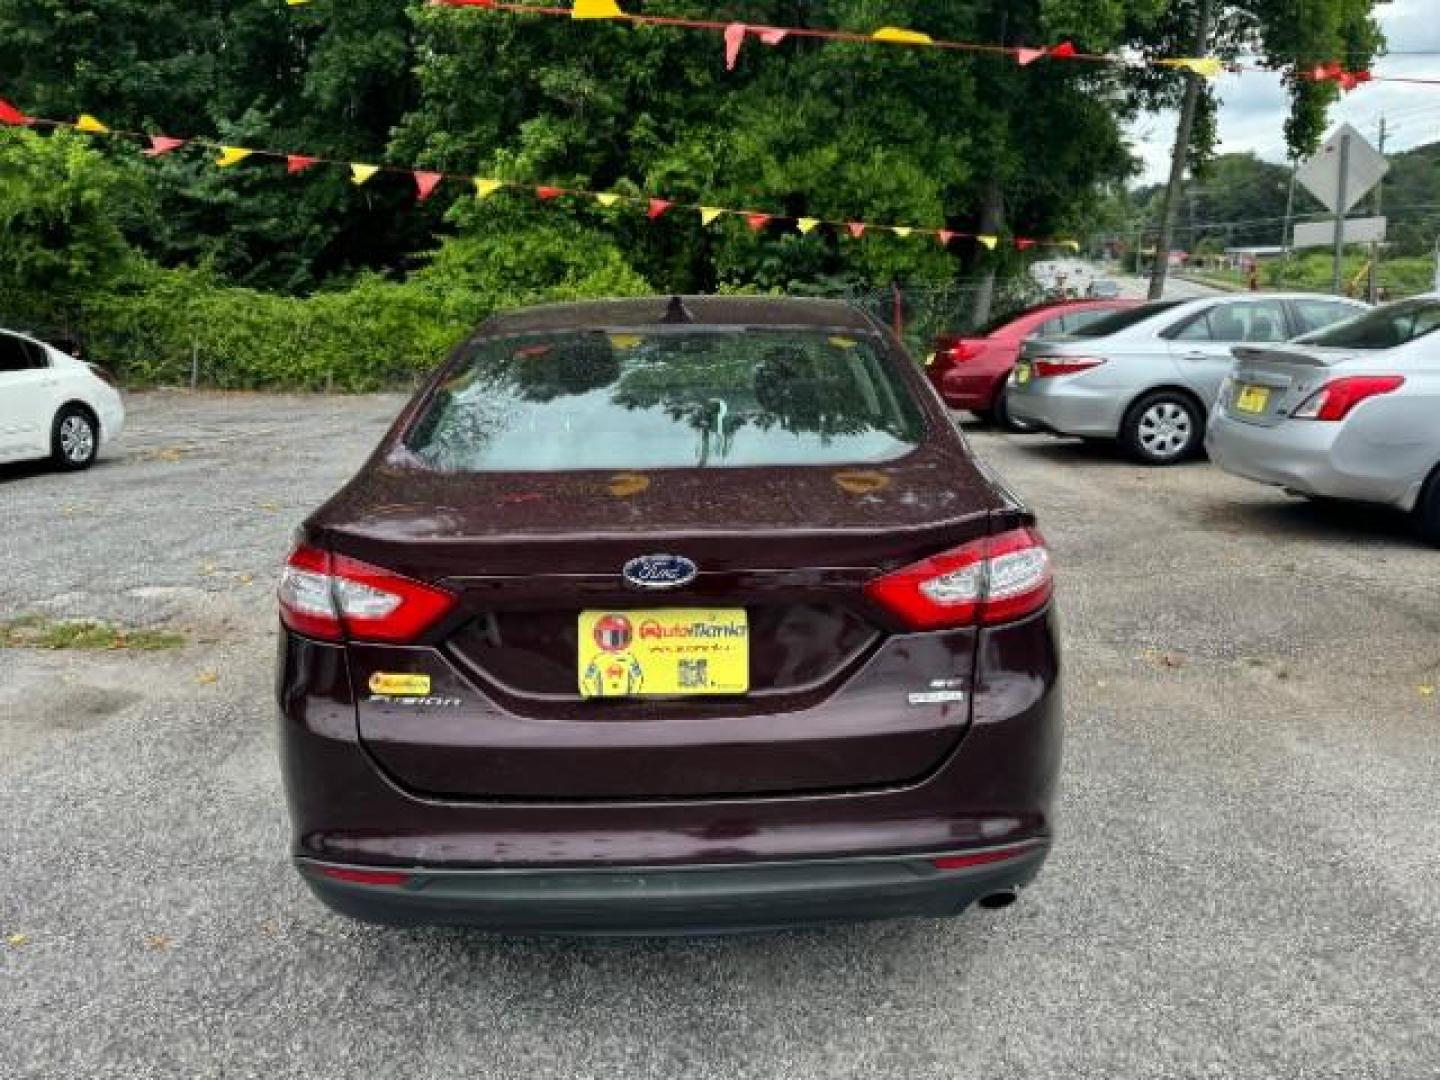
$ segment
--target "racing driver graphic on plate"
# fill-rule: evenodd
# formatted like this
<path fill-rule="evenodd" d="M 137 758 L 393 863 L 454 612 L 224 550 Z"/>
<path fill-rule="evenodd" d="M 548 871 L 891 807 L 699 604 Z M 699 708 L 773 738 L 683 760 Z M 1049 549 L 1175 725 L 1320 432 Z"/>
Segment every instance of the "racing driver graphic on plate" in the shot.
<path fill-rule="evenodd" d="M 582 683 L 586 692 L 593 696 L 617 696 L 638 694 L 642 690 L 644 675 L 641 665 L 629 650 L 633 637 L 633 628 L 629 619 L 620 614 L 609 614 L 598 620 L 593 631 L 595 643 L 601 651 L 587 666 L 582 676 Z"/>

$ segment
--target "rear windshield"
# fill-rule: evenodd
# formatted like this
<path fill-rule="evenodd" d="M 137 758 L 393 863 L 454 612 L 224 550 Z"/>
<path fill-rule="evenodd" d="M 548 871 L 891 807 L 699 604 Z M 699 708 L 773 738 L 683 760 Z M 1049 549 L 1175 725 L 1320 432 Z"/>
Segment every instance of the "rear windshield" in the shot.
<path fill-rule="evenodd" d="M 861 335 L 821 331 L 687 330 L 548 333 L 478 341 L 405 438 L 406 447 L 433 469 L 466 472 L 859 464 L 894 459 L 914 449 L 923 438 L 924 422 L 918 404 L 876 339 Z"/>
<path fill-rule="evenodd" d="M 1365 350 L 1376 350 L 1394 348 L 1429 334 L 1440 328 L 1440 300 L 1412 300 L 1401 302 L 1367 312 L 1333 327 L 1305 336 L 1298 340 L 1308 344 Z"/>
<path fill-rule="evenodd" d="M 1119 310 L 1071 331 L 1068 336 L 1086 338 L 1103 337 L 1129 328 L 1153 316 L 1177 306 L 1187 301 L 1181 300 L 1151 302 L 1134 308 Z"/>

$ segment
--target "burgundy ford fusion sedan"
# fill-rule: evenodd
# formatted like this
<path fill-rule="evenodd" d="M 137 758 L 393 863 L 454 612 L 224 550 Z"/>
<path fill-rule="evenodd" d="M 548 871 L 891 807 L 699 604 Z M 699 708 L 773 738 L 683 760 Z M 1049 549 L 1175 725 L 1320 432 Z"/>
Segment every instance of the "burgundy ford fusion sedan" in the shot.
<path fill-rule="evenodd" d="M 1048 554 L 1029 511 L 972 456 L 919 369 L 884 328 L 843 304 L 805 300 L 694 297 L 549 306 L 501 315 L 484 324 L 413 399 L 357 476 L 303 524 L 280 583 L 279 699 L 296 866 L 315 893 L 336 911 L 382 924 L 461 923 L 508 931 L 693 932 L 912 914 L 955 915 L 974 902 L 1001 907 L 1038 873 L 1051 841 L 1050 803 L 1060 754 L 1059 666 Z"/>

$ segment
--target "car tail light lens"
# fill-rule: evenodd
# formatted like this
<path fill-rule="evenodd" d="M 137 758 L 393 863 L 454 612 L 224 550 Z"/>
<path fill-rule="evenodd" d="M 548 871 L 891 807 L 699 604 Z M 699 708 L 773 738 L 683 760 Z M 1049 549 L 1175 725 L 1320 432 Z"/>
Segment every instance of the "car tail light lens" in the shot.
<path fill-rule="evenodd" d="M 1048 551 L 1039 533 L 1031 529 L 1019 529 L 984 538 L 902 568 L 874 580 L 866 586 L 866 594 L 900 618 L 912 630 L 932 630 L 977 625 L 994 625 L 1014 621 L 1042 608 L 1053 592 L 1053 579 Z"/>
<path fill-rule="evenodd" d="M 319 872 L 322 876 L 346 883 L 390 887 L 404 886 L 410 881 L 411 875 L 405 872 L 364 870 L 342 867 L 320 867 Z"/>
<path fill-rule="evenodd" d="M 1038 357 L 1032 361 L 1032 373 L 1035 378 L 1047 378 L 1080 373 L 1098 367 L 1105 363 L 1104 358 L 1084 357 Z"/>
<path fill-rule="evenodd" d="M 281 575 L 278 593 L 281 621 L 299 634 L 337 642 L 346 638 L 388 642 L 404 642 L 413 640 L 455 606 L 455 595 L 381 568 L 307 545 L 301 545 L 291 554 Z"/>
<path fill-rule="evenodd" d="M 937 870 L 957 870 L 1010 860 L 1026 854 L 1034 849 L 1034 844 L 1029 844 L 997 849 L 936 857 L 930 861 Z"/>
<path fill-rule="evenodd" d="M 1397 375 L 1344 377 L 1328 383 L 1300 404 L 1292 414 L 1293 418 L 1332 422 L 1342 420 L 1358 405 L 1369 398 L 1393 392 L 1405 384 L 1405 378 Z"/>
<path fill-rule="evenodd" d="M 968 361 L 980 355 L 984 347 L 984 341 L 969 339 L 960 339 L 949 337 L 939 337 L 935 342 L 927 365 L 935 369 L 947 369 L 957 363 Z"/>

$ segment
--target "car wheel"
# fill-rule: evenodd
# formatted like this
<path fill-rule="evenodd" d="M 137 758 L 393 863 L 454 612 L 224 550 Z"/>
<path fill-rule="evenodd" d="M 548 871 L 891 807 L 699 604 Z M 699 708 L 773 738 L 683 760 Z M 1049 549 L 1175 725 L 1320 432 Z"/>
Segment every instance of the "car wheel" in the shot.
<path fill-rule="evenodd" d="M 1038 430 L 1036 426 L 1017 418 L 1011 413 L 1008 403 L 1008 386 L 1002 385 L 997 391 L 993 401 L 991 413 L 992 422 L 1002 430 L 1015 433 L 1032 433 Z"/>
<path fill-rule="evenodd" d="M 76 405 L 67 405 L 57 414 L 52 435 L 52 459 L 59 468 L 72 471 L 88 468 L 94 461 L 98 453 L 99 445 L 98 424 L 88 410 Z"/>
<path fill-rule="evenodd" d="M 1440 546 L 1440 469 L 1431 477 L 1424 490 L 1415 511 L 1417 521 L 1422 537 L 1435 546 Z"/>
<path fill-rule="evenodd" d="M 1198 451 L 1204 434 L 1204 419 L 1200 408 L 1186 395 L 1169 391 L 1160 391 L 1145 396 L 1133 405 L 1122 422 L 1120 438 L 1128 453 L 1141 463 L 1153 465 L 1171 465 L 1187 459 Z"/>

